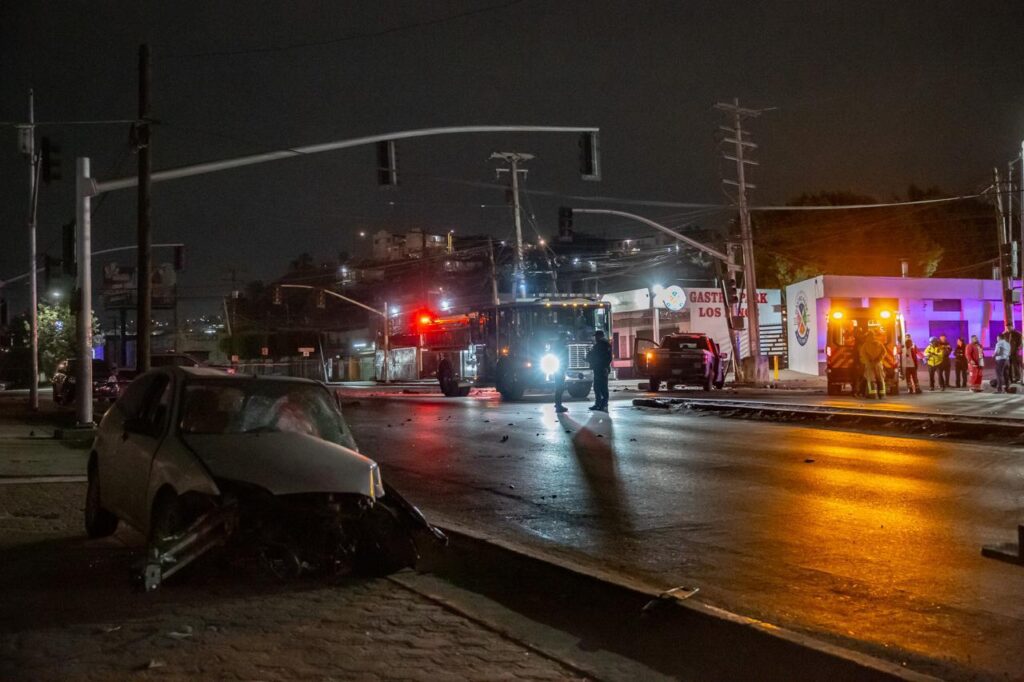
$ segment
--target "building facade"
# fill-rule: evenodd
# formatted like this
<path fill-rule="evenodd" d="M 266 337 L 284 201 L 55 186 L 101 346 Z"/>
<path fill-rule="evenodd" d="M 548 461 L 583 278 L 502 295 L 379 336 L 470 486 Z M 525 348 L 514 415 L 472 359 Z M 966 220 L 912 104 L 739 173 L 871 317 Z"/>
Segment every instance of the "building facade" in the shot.
<path fill-rule="evenodd" d="M 932 278 L 869 277 L 822 275 L 786 286 L 789 365 L 790 369 L 809 374 L 824 374 L 826 335 L 826 320 L 830 310 L 857 307 L 885 309 L 903 314 L 907 331 L 919 346 L 927 345 L 929 337 L 945 334 L 952 344 L 958 337 L 967 340 L 975 333 L 986 350 L 995 345 L 997 335 L 1005 328 L 1000 282 L 995 280 Z M 1013 315 L 1018 329 L 1021 316 L 1020 303 L 1013 305 Z"/>

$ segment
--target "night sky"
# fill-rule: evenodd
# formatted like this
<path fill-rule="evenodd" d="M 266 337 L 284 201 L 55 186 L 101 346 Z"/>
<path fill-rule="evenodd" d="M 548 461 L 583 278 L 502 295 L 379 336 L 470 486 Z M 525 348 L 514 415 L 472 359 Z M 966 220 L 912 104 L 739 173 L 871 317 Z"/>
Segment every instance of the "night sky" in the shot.
<path fill-rule="evenodd" d="M 191 296 L 223 294 L 230 267 L 244 280 L 274 278 L 303 250 L 324 261 L 341 251 L 367 253 L 358 230 L 423 228 L 507 236 L 513 225 L 501 191 L 467 184 L 495 182 L 491 151 L 534 152 L 527 187 L 552 192 L 668 201 L 724 203 L 719 179 L 729 171 L 719 159 L 715 133 L 723 118 L 711 105 L 736 96 L 750 107 L 779 107 L 754 122 L 756 203 L 781 203 L 804 192 L 842 189 L 886 198 L 904 193 L 909 182 L 962 194 L 976 190 L 1018 153 L 1024 130 L 1024 7 L 1015 0 L 987 2 L 602 2 L 522 0 L 399 2 L 45 2 L 13 0 L 0 4 L 0 121 L 24 120 L 28 88 L 35 87 L 38 120 L 130 119 L 137 113 L 137 45 L 147 41 L 153 51 L 154 170 L 273 149 L 411 128 L 497 123 L 600 126 L 604 182 L 591 184 L 578 179 L 576 138 L 571 135 L 462 136 L 403 142 L 399 148 L 401 187 L 385 191 L 376 185 L 373 148 L 356 149 L 153 185 L 154 241 L 184 241 L 190 247 L 182 291 Z M 96 177 L 106 179 L 135 173 L 126 125 L 55 127 L 44 130 L 63 147 L 63 181 L 44 188 L 40 208 L 39 250 L 60 255 L 59 225 L 73 216 L 74 156 L 89 155 Z M 0 150 L 0 280 L 27 271 L 27 166 L 18 154 L 14 129 L 3 128 Z M 94 249 L 135 243 L 135 195 L 132 189 L 108 195 L 95 210 Z M 644 230 L 618 221 L 579 217 L 577 228 L 603 234 L 638 235 Z M 530 203 L 543 232 L 554 231 L 561 198 L 534 196 Z M 633 210 L 675 225 L 696 219 L 682 209 L 647 207 Z M 27 287 L 20 286 L 7 293 L 18 308 Z"/>

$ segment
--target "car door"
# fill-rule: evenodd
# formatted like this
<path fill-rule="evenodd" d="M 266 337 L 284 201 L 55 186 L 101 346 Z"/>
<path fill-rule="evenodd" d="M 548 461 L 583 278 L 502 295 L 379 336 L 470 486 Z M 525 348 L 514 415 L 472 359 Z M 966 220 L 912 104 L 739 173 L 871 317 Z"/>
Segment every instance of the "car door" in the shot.
<path fill-rule="evenodd" d="M 96 444 L 101 493 L 103 506 L 125 520 L 129 518 L 130 497 L 129 478 L 120 451 L 122 443 L 127 436 L 125 426 L 131 420 L 137 419 L 143 410 L 157 377 L 155 373 L 147 373 L 136 378 L 128 385 L 109 413 L 102 420 Z"/>
<path fill-rule="evenodd" d="M 138 414 L 134 418 L 126 419 L 125 426 L 117 451 L 119 469 L 122 473 L 122 484 L 125 492 L 124 511 L 127 521 L 137 528 L 145 528 L 148 523 L 148 491 L 151 466 L 166 431 L 173 391 L 171 376 L 166 373 L 156 373 L 152 384 L 148 389 Z"/>

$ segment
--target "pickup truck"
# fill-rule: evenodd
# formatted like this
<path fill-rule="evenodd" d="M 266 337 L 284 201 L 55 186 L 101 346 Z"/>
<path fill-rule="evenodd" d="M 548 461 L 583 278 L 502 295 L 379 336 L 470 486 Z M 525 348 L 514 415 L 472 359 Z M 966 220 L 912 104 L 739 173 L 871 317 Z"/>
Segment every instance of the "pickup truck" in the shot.
<path fill-rule="evenodd" d="M 637 339 L 634 356 L 634 367 L 638 376 L 648 377 L 650 391 L 658 391 L 663 384 L 670 390 L 679 385 L 696 385 L 709 392 L 713 387 L 720 389 L 724 385 L 726 357 L 712 338 L 703 333 L 674 333 L 663 337 L 660 345 L 648 339 Z"/>

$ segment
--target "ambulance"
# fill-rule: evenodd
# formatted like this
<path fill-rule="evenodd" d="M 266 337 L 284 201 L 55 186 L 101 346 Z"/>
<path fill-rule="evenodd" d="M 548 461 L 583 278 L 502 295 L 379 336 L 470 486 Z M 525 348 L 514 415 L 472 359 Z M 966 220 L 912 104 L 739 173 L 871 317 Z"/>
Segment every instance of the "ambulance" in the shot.
<path fill-rule="evenodd" d="M 887 349 L 883 361 L 886 391 L 890 395 L 899 394 L 899 360 L 902 341 L 905 335 L 905 320 L 900 312 L 886 309 L 860 308 L 830 309 L 827 320 L 826 359 L 827 391 L 829 395 L 840 395 L 848 388 L 854 394 L 863 377 L 863 370 L 858 357 L 860 346 L 859 339 L 865 334 L 875 334 Z"/>

